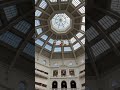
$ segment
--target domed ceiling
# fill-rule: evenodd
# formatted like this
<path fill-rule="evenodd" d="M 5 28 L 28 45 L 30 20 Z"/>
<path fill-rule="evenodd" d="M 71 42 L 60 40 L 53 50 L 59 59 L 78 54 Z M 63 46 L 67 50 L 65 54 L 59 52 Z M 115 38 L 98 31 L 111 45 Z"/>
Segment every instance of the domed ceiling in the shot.
<path fill-rule="evenodd" d="M 59 58 L 63 59 L 64 58 L 75 58 L 79 56 L 80 54 L 84 52 L 85 36 L 85 1 L 83 0 L 35 0 L 35 10 L 36 8 L 35 15 L 35 21 L 36 37 L 35 41 L 36 45 L 36 51 L 41 55 L 43 55 L 51 59 Z"/>

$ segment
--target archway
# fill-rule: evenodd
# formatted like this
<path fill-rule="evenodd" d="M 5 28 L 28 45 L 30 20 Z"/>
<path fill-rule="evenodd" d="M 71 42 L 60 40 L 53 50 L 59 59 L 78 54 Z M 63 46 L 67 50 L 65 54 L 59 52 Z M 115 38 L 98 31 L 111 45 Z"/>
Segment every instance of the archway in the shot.
<path fill-rule="evenodd" d="M 70 83 L 71 87 L 72 88 L 76 88 L 76 83 L 73 79 Z"/>
<path fill-rule="evenodd" d="M 67 88 L 67 82 L 66 81 L 62 81 L 61 86 L 61 88 Z"/>
<path fill-rule="evenodd" d="M 52 86 L 53 90 L 54 89 L 58 88 L 58 84 L 57 81 L 53 81 Z"/>

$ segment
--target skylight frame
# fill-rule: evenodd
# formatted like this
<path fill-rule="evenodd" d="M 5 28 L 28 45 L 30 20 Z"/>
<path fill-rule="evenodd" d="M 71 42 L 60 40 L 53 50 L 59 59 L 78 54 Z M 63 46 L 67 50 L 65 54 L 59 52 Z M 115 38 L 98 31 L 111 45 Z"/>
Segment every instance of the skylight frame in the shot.
<path fill-rule="evenodd" d="M 79 0 L 72 0 L 72 4 L 75 8 L 76 7 L 80 4 L 81 4 L 81 1 Z"/>

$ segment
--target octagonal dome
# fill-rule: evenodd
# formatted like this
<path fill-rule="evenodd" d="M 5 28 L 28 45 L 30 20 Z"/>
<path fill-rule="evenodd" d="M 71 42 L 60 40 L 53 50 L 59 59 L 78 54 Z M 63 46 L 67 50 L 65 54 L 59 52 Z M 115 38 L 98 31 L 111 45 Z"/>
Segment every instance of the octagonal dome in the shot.
<path fill-rule="evenodd" d="M 64 13 L 58 13 L 60 14 L 55 14 L 51 20 L 50 21 L 51 25 L 51 29 L 57 33 L 59 34 L 64 33 L 66 33 L 68 30 L 69 32 L 69 30 L 71 27 L 72 21 L 69 16 L 68 16 Z"/>

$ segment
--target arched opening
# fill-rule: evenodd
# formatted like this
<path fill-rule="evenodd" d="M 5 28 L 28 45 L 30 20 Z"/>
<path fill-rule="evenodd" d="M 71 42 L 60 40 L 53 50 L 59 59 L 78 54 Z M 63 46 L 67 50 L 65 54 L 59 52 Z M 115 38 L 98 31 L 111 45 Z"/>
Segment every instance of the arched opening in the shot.
<path fill-rule="evenodd" d="M 57 81 L 53 81 L 52 86 L 53 90 L 58 88 L 58 84 Z"/>
<path fill-rule="evenodd" d="M 71 88 L 76 88 L 76 82 L 72 80 L 70 84 L 71 86 Z"/>
<path fill-rule="evenodd" d="M 62 81 L 61 86 L 61 88 L 67 88 L 67 82 L 66 81 Z"/>

